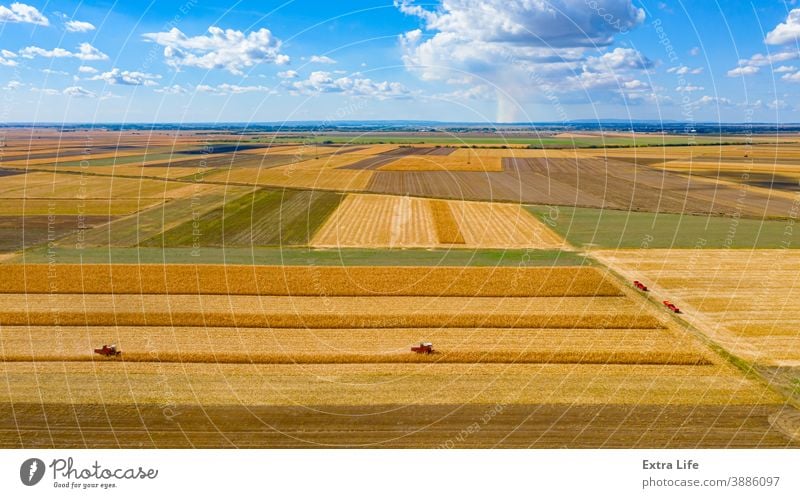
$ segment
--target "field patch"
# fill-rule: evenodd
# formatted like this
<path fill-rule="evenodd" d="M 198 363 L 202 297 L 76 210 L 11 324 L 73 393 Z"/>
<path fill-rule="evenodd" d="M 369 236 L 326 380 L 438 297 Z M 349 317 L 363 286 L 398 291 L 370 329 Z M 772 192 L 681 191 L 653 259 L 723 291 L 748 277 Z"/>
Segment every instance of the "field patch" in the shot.
<path fill-rule="evenodd" d="M 175 247 L 245 247 L 279 245 L 307 245 L 312 236 L 338 205 L 342 196 L 336 193 L 315 191 L 277 190 L 257 190 L 230 201 L 196 219 L 190 220 L 142 243 L 142 246 Z"/>
<path fill-rule="evenodd" d="M 408 155 L 390 162 L 377 168 L 382 171 L 490 171 L 495 172 L 504 171 L 500 157 L 489 157 L 485 158 L 477 157 L 472 157 L 466 158 L 456 156 L 444 155 L 435 155 L 431 154 L 422 156 Z"/>
<path fill-rule="evenodd" d="M 604 209 L 540 206 L 526 206 L 528 210 L 546 225 L 576 247 L 623 248 L 638 248 L 775 249 L 794 246 L 800 241 L 791 229 L 794 223 L 790 220 L 764 220 L 715 216 L 707 216 L 636 212 Z"/>
<path fill-rule="evenodd" d="M 350 194 L 312 241 L 314 247 L 435 247 L 455 244 L 467 248 L 513 248 L 556 249 L 564 247 L 563 240 L 518 205 L 459 201 L 438 201 L 400 196 L 385 196 Z"/>

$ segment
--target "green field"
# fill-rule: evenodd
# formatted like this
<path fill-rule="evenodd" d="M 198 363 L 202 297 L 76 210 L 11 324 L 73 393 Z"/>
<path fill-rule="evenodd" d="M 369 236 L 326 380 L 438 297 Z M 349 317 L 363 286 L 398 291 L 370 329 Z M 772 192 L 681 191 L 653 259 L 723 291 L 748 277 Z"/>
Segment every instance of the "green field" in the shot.
<path fill-rule="evenodd" d="M 262 189 L 235 199 L 195 219 L 191 219 L 161 234 L 144 241 L 142 247 L 192 247 L 198 245 L 205 247 L 234 247 L 307 245 L 317 230 L 339 204 L 344 195 L 338 193 L 306 190 L 280 190 Z"/>
<path fill-rule="evenodd" d="M 528 206 L 526 208 L 576 247 L 621 248 L 658 248 L 759 249 L 788 248 L 800 245 L 800 234 L 792 237 L 792 221 L 762 220 L 738 218 L 620 211 L 587 208 Z"/>
<path fill-rule="evenodd" d="M 296 247 L 246 248 L 109 248 L 93 248 L 77 249 L 64 247 L 53 251 L 53 262 L 69 264 L 83 263 L 106 264 L 213 264 L 268 265 L 372 266 L 577 266 L 595 264 L 592 260 L 573 252 L 554 250 L 442 250 L 408 249 L 385 250 L 379 249 L 362 249 L 320 250 Z M 28 251 L 0 264 L 42 264 L 50 262 L 46 247 L 40 247 Z"/>

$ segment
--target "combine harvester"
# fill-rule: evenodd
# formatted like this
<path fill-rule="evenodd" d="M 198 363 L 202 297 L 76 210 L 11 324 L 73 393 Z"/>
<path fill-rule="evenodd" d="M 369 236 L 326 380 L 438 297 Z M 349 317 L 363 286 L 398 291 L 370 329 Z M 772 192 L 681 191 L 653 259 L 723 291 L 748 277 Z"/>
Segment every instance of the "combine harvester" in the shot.
<path fill-rule="evenodd" d="M 432 343 L 428 342 L 422 342 L 417 346 L 411 347 L 411 351 L 420 354 L 434 354 L 435 352 L 433 349 Z"/>
<path fill-rule="evenodd" d="M 666 299 L 663 303 L 667 308 L 677 314 L 681 314 L 681 310 L 675 305 Z"/>
<path fill-rule="evenodd" d="M 648 292 L 648 288 L 644 284 L 637 280 L 634 280 L 633 283 L 636 288 L 642 291 L 647 292 Z"/>
<path fill-rule="evenodd" d="M 102 348 L 94 349 L 94 353 L 98 354 L 105 357 L 116 357 L 120 356 L 122 352 L 117 349 L 116 345 L 112 344 L 113 345 L 103 345 Z"/>

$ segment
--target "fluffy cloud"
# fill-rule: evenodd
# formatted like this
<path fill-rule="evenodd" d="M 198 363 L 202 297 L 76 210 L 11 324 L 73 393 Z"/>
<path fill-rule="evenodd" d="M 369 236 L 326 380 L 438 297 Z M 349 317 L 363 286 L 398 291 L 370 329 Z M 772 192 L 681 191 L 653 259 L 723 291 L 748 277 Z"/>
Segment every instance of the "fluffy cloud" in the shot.
<path fill-rule="evenodd" d="M 767 66 L 771 66 L 775 64 L 795 59 L 800 58 L 800 51 L 785 51 L 766 55 L 758 53 L 747 59 L 741 59 L 738 63 L 738 67 L 728 71 L 727 76 L 732 77 L 751 75 L 760 72 L 760 67 Z"/>
<path fill-rule="evenodd" d="M 18 65 L 17 61 L 12 60 L 18 56 L 13 52 L 4 49 L 0 51 L 0 66 L 4 66 L 13 67 Z"/>
<path fill-rule="evenodd" d="M 103 60 L 107 60 L 108 56 L 97 49 L 88 43 L 85 42 L 80 44 L 77 52 L 73 52 L 60 48 L 49 50 L 34 46 L 30 46 L 20 50 L 19 54 L 23 57 L 28 58 L 40 57 L 55 58 L 65 58 L 70 57 L 86 61 Z"/>
<path fill-rule="evenodd" d="M 187 89 L 182 86 L 178 84 L 173 84 L 175 85 L 155 89 L 154 91 L 158 93 L 174 95 L 183 94 L 187 93 Z"/>
<path fill-rule="evenodd" d="M 79 86 L 74 86 L 63 89 L 63 94 L 71 97 L 82 98 L 92 98 L 96 97 L 96 94 Z"/>
<path fill-rule="evenodd" d="M 244 86 L 224 83 L 216 86 L 204 85 L 197 85 L 196 90 L 198 92 L 211 93 L 217 95 L 227 95 L 249 93 L 255 92 L 274 93 L 274 90 L 264 86 Z"/>
<path fill-rule="evenodd" d="M 755 66 L 741 66 L 736 68 L 735 68 L 728 71 L 727 74 L 728 77 L 734 77 L 747 76 L 755 74 L 761 70 Z"/>
<path fill-rule="evenodd" d="M 66 22 L 65 26 L 68 32 L 86 32 L 91 31 L 96 29 L 94 25 L 88 22 L 72 20 L 67 22 Z"/>
<path fill-rule="evenodd" d="M 157 86 L 156 79 L 161 79 L 160 75 L 146 73 L 135 71 L 124 71 L 114 67 L 112 70 L 89 78 L 91 80 L 101 80 L 111 85 L 146 86 Z"/>
<path fill-rule="evenodd" d="M 704 106 L 715 105 L 719 107 L 723 107 L 732 106 L 733 102 L 727 98 L 721 97 L 703 96 L 692 104 L 698 106 Z"/>
<path fill-rule="evenodd" d="M 292 70 L 288 70 L 286 71 L 278 72 L 277 74 L 279 78 L 284 79 L 293 79 L 298 78 L 299 75 L 297 71 Z"/>
<path fill-rule="evenodd" d="M 705 89 L 703 88 L 705 87 L 688 84 L 686 85 L 676 87 L 675 91 L 683 93 L 688 93 L 692 92 L 701 91 Z"/>
<path fill-rule="evenodd" d="M 436 10 L 428 10 L 407 0 L 396 0 L 395 4 L 403 13 L 420 18 L 422 28 L 409 31 L 399 37 L 405 66 L 425 80 L 461 81 L 466 85 L 493 83 L 498 89 L 498 121 L 514 121 L 518 116 L 504 114 L 516 106 L 515 101 L 521 101 L 533 94 L 541 95 L 592 88 L 611 88 L 636 78 L 630 73 L 648 68 L 653 64 L 634 49 L 618 48 L 605 54 L 603 50 L 613 42 L 615 35 L 630 30 L 642 23 L 645 15 L 643 10 L 633 6 L 631 0 L 593 0 L 592 5 L 582 0 L 443 0 Z"/>
<path fill-rule="evenodd" d="M 775 71 L 772 72 L 779 74 L 788 73 L 793 72 L 798 70 L 795 66 L 792 66 L 783 65 L 773 70 Z"/>
<path fill-rule="evenodd" d="M 702 67 L 695 68 L 691 68 L 687 66 L 678 66 L 667 69 L 667 73 L 673 73 L 679 75 L 693 74 L 694 75 L 700 74 L 704 71 Z"/>
<path fill-rule="evenodd" d="M 777 25 L 772 31 L 768 33 L 765 39 L 765 43 L 772 45 L 779 45 L 796 42 L 800 37 L 800 9 L 794 9 L 789 13 L 785 22 Z"/>
<path fill-rule="evenodd" d="M 244 69 L 262 63 L 285 64 L 289 62 L 289 56 L 280 53 L 281 41 L 274 37 L 270 31 L 264 28 L 246 34 L 240 31 L 230 29 L 224 30 L 218 27 L 213 26 L 208 29 L 208 35 L 189 37 L 175 27 L 168 32 L 149 33 L 144 35 L 145 39 L 156 43 L 164 47 L 164 55 L 168 64 L 176 68 L 184 66 L 206 69 L 224 69 L 233 74 L 242 74 Z"/>
<path fill-rule="evenodd" d="M 15 80 L 12 80 L 7 83 L 5 87 L 3 87 L 3 90 L 12 91 L 16 90 L 23 87 L 25 85 L 19 81 Z"/>
<path fill-rule="evenodd" d="M 366 78 L 336 77 L 331 72 L 315 71 L 310 74 L 308 79 L 294 82 L 286 82 L 286 84 L 293 92 L 311 95 L 323 93 L 341 93 L 354 96 L 367 96 L 381 99 L 407 97 L 412 93 L 402 84 L 388 81 L 378 82 Z"/>
<path fill-rule="evenodd" d="M 800 83 L 800 72 L 795 72 L 788 74 L 784 74 L 781 79 L 788 82 L 796 83 Z"/>
<path fill-rule="evenodd" d="M 49 21 L 37 8 L 21 3 L 15 2 L 10 5 L 10 8 L 0 5 L 0 22 L 27 23 L 44 26 L 49 26 Z"/>
<path fill-rule="evenodd" d="M 329 57 L 325 56 L 322 56 L 312 55 L 309 60 L 311 63 L 328 64 L 335 64 L 338 62 L 337 61 Z"/>
<path fill-rule="evenodd" d="M 99 71 L 95 68 L 90 66 L 81 65 L 78 69 L 78 71 L 82 73 L 93 74 L 98 72 Z"/>

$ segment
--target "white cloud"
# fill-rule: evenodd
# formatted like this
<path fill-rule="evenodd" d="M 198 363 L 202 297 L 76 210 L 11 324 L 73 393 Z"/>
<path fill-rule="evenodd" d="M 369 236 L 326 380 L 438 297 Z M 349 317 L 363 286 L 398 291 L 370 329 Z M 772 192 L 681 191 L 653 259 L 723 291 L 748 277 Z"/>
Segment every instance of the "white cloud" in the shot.
<path fill-rule="evenodd" d="M 188 37 L 176 27 L 167 32 L 149 33 L 143 35 L 146 40 L 152 41 L 164 47 L 164 55 L 168 64 L 176 69 L 185 66 L 206 69 L 224 69 L 236 75 L 243 74 L 243 69 L 263 63 L 285 64 L 289 62 L 289 56 L 280 53 L 281 41 L 274 37 L 269 30 L 264 28 L 245 34 L 241 31 L 229 29 L 226 30 L 213 26 L 208 29 L 209 36 Z"/>
<path fill-rule="evenodd" d="M 114 67 L 112 70 L 89 78 L 89 80 L 101 80 L 111 85 L 146 86 L 157 86 L 156 79 L 161 79 L 160 75 L 153 74 L 134 71 L 124 71 Z"/>
<path fill-rule="evenodd" d="M 320 56 L 314 55 L 309 58 L 310 63 L 329 64 L 335 64 L 338 62 L 337 61 L 329 57 L 325 56 Z"/>
<path fill-rule="evenodd" d="M 773 70 L 775 71 L 772 72 L 779 74 L 787 73 L 796 71 L 798 69 L 794 66 L 791 66 L 783 65 Z"/>
<path fill-rule="evenodd" d="M 73 52 L 60 48 L 49 50 L 34 46 L 30 46 L 20 50 L 19 54 L 25 58 L 33 58 L 37 56 L 51 58 L 65 58 L 70 57 L 85 61 L 100 60 L 107 60 L 108 56 L 97 49 L 88 43 L 84 42 L 79 45 L 78 52 Z"/>
<path fill-rule="evenodd" d="M 78 71 L 82 73 L 93 74 L 98 72 L 99 71 L 95 68 L 90 66 L 81 65 L 78 69 Z"/>
<path fill-rule="evenodd" d="M 49 88 L 40 88 L 32 87 L 29 91 L 40 93 L 51 96 L 57 95 L 61 95 L 63 93 L 60 91 L 55 89 Z"/>
<path fill-rule="evenodd" d="M 779 99 L 776 99 L 772 101 L 767 103 L 767 107 L 774 110 L 781 110 L 787 108 L 788 106 L 787 102 L 783 100 Z"/>
<path fill-rule="evenodd" d="M 692 47 L 689 51 L 689 55 L 692 56 L 698 56 L 700 53 L 700 48 L 696 46 L 694 47 Z"/>
<path fill-rule="evenodd" d="M 49 21 L 37 8 L 21 3 L 15 2 L 10 5 L 10 8 L 0 5 L 0 22 L 27 23 L 45 26 L 49 26 Z"/>
<path fill-rule="evenodd" d="M 797 72 L 789 74 L 784 74 L 781 79 L 788 82 L 796 83 L 800 83 L 800 72 Z"/>
<path fill-rule="evenodd" d="M 0 53 L 0 66 L 16 67 L 19 64 L 13 59 L 17 57 L 16 53 L 6 50 L 2 50 Z"/>
<path fill-rule="evenodd" d="M 755 74 L 761 70 L 755 66 L 741 66 L 736 68 L 735 68 L 728 71 L 727 74 L 728 77 L 734 77 L 747 76 Z"/>
<path fill-rule="evenodd" d="M 686 85 L 676 87 L 675 91 L 683 93 L 687 93 L 704 90 L 704 88 L 705 87 L 688 84 Z"/>
<path fill-rule="evenodd" d="M 374 97 L 380 99 L 408 97 L 411 93 L 403 84 L 388 81 L 376 82 L 370 79 L 345 77 L 335 78 L 330 72 L 316 71 L 310 74 L 308 79 L 291 83 L 285 82 L 293 92 L 311 95 L 326 93 L 341 93 L 354 96 L 365 96 Z"/>
<path fill-rule="evenodd" d="M 3 87 L 3 90 L 12 91 L 16 90 L 23 87 L 25 85 L 19 81 L 15 80 L 12 80 L 7 83 L 5 87 Z"/>
<path fill-rule="evenodd" d="M 765 43 L 772 45 L 779 45 L 796 42 L 800 37 L 800 9 L 793 9 L 789 13 L 785 22 L 777 25 L 772 31 L 768 33 L 765 39 Z"/>
<path fill-rule="evenodd" d="M 68 32 L 88 32 L 96 29 L 94 25 L 88 22 L 72 20 L 66 22 L 65 26 Z"/>
<path fill-rule="evenodd" d="M 225 83 L 216 86 L 204 85 L 196 85 L 196 91 L 198 92 L 211 93 L 217 95 L 226 95 L 250 93 L 256 92 L 271 93 L 276 93 L 273 89 L 263 86 L 243 86 Z"/>
<path fill-rule="evenodd" d="M 298 77 L 299 75 L 297 71 L 293 70 L 289 70 L 285 71 L 279 72 L 277 74 L 279 78 L 284 79 L 293 79 Z"/>
<path fill-rule="evenodd" d="M 466 85 L 484 84 L 488 81 L 498 87 L 498 121 L 515 121 L 519 116 L 512 115 L 517 106 L 516 102 L 556 92 L 574 91 L 583 88 L 613 88 L 617 82 L 636 79 L 625 73 L 640 70 L 653 64 L 632 49 L 619 48 L 606 54 L 601 52 L 613 42 L 615 35 L 629 31 L 644 22 L 645 11 L 633 6 L 631 0 L 593 0 L 591 8 L 582 0 L 443 0 L 436 10 L 428 10 L 407 0 L 395 0 L 395 4 L 403 13 L 420 18 L 422 27 L 400 35 L 398 41 L 404 53 L 403 60 L 408 70 L 417 74 L 424 80 L 460 80 Z M 570 85 L 562 84 L 569 79 Z"/>
<path fill-rule="evenodd" d="M 63 89 L 63 94 L 71 97 L 84 98 L 93 98 L 97 95 L 93 92 L 85 89 L 79 86 L 74 86 Z"/>
<path fill-rule="evenodd" d="M 679 75 L 693 74 L 694 75 L 700 74 L 704 71 L 702 67 L 695 68 L 691 68 L 687 66 L 675 66 L 677 67 L 672 67 L 666 70 L 669 73 L 673 73 Z"/>
<path fill-rule="evenodd" d="M 71 73 L 69 73 L 65 71 L 55 70 L 47 68 L 40 70 L 44 73 L 50 75 L 62 75 L 67 76 Z"/>
<path fill-rule="evenodd" d="M 703 106 L 714 105 L 723 107 L 732 106 L 733 102 L 727 98 L 721 97 L 703 96 L 692 104 L 696 106 Z"/>
<path fill-rule="evenodd" d="M 182 86 L 178 84 L 173 84 L 175 85 L 155 89 L 154 91 L 158 93 L 169 94 L 174 95 L 187 93 L 188 90 Z"/>

